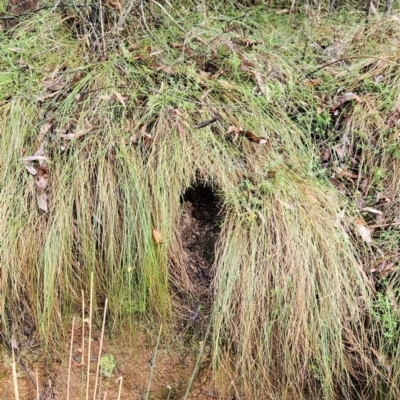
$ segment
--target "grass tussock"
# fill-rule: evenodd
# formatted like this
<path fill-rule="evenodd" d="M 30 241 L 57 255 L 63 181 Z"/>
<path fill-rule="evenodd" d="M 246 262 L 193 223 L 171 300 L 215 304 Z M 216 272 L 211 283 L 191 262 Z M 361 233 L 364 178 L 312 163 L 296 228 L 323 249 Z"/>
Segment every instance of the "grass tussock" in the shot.
<path fill-rule="evenodd" d="M 205 6 L 164 4 L 153 2 L 104 8 L 96 18 L 73 5 L 62 10 L 45 9 L 19 20 L 18 25 L 0 33 L 0 68 L 5 72 L 0 78 L 0 153 L 3 161 L 0 167 L 0 262 L 1 270 L 0 325 L 3 338 L 22 331 L 25 324 L 39 328 L 40 337 L 53 346 L 62 334 L 62 320 L 79 307 L 82 289 L 87 291 L 91 272 L 97 277 L 94 290 L 95 312 L 108 298 L 110 318 L 117 320 L 143 314 L 155 321 L 191 320 L 190 306 L 197 293 L 180 255 L 181 245 L 176 229 L 182 210 L 182 194 L 198 182 L 212 188 L 220 203 L 220 235 L 216 244 L 210 291 L 213 297 L 210 324 L 214 370 L 228 376 L 239 398 L 397 398 L 399 377 L 396 303 L 398 296 L 396 269 L 385 283 L 370 274 L 370 266 L 389 249 L 375 244 L 366 248 L 357 235 L 357 228 L 351 221 L 359 214 L 353 198 L 383 193 L 395 200 L 398 187 L 397 149 L 398 79 L 395 43 L 400 33 L 396 20 L 373 21 L 366 25 L 357 11 L 331 17 L 281 14 L 261 5 L 249 9 L 215 4 Z M 45 188 L 38 188 L 37 172 L 44 162 L 48 172 Z M 161 234 L 162 244 L 153 242 L 153 229 Z M 40 199 L 44 200 L 47 211 L 40 210 Z M 16 321 L 14 315 L 21 312 L 24 317 Z M 212 118 L 215 122 L 199 127 Z M 377 223 L 365 216 L 366 223 Z"/>

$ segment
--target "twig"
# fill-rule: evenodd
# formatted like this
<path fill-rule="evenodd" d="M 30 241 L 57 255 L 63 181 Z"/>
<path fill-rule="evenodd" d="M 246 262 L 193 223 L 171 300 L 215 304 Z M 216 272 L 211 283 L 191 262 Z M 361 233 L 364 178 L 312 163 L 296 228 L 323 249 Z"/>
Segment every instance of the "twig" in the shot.
<path fill-rule="evenodd" d="M 372 229 L 376 228 L 387 227 L 396 226 L 400 226 L 400 222 L 391 222 L 393 223 L 382 224 L 372 225 L 368 226 L 368 228 L 372 228 Z"/>
<path fill-rule="evenodd" d="M 368 16 L 369 17 L 372 5 L 372 0 L 367 0 L 366 16 L 368 20 Z"/>
<path fill-rule="evenodd" d="M 17 379 L 16 366 L 14 350 L 14 348 L 12 348 L 12 360 L 13 360 L 12 364 L 12 368 L 13 380 L 14 390 L 15 400 L 20 400 L 19 393 L 19 391 Z"/>
<path fill-rule="evenodd" d="M 106 48 L 104 32 L 104 24 L 103 11 L 102 0 L 99 0 L 99 14 L 101 29 L 101 38 L 103 50 L 103 54 L 102 55 L 104 61 L 106 57 Z"/>
<path fill-rule="evenodd" d="M 72 357 L 73 347 L 74 333 L 75 321 L 75 317 L 73 317 L 72 322 L 71 338 L 70 345 L 69 365 L 68 368 L 67 388 L 67 400 L 69 400 L 70 396 L 70 381 L 71 371 Z"/>
<path fill-rule="evenodd" d="M 91 349 L 92 324 L 93 299 L 93 272 L 91 272 L 90 287 L 90 300 L 89 321 L 89 334 L 88 341 L 87 372 L 86 378 L 87 380 L 86 391 L 86 395 L 85 399 L 88 400 L 89 398 L 90 375 Z"/>
<path fill-rule="evenodd" d="M 208 25 L 207 14 L 207 9 L 206 0 L 202 0 L 202 5 L 203 11 L 204 23 L 206 27 Z"/>
<path fill-rule="evenodd" d="M 102 329 L 99 347 L 98 360 L 96 374 L 93 400 L 96 400 L 97 387 L 98 381 L 99 373 L 101 362 L 101 355 L 103 342 L 105 326 L 106 317 L 108 302 L 108 298 L 106 298 L 105 303 L 103 315 Z"/>
<path fill-rule="evenodd" d="M 215 122 L 219 120 L 218 119 L 217 117 L 213 117 L 212 119 L 201 122 L 201 123 L 194 126 L 195 129 L 199 129 L 207 126 L 210 125 Z"/>
<path fill-rule="evenodd" d="M 123 381 L 123 377 L 121 376 L 115 381 L 118 382 L 118 380 L 120 384 L 119 385 L 118 397 L 117 400 L 120 400 L 121 399 L 122 387 Z"/>
<path fill-rule="evenodd" d="M 306 79 L 310 77 L 316 73 L 317 72 L 329 66 L 339 62 L 347 60 L 356 59 L 370 58 L 382 61 L 395 65 L 400 66 L 400 64 L 396 62 L 385 59 L 380 57 L 370 55 L 367 55 L 363 56 L 350 56 L 341 58 L 331 62 L 327 63 L 316 69 L 311 72 L 307 73 L 305 77 Z"/>
<path fill-rule="evenodd" d="M 144 12 L 143 4 L 143 0 L 140 2 L 141 14 L 142 12 L 142 17 L 145 27 L 149 33 L 151 38 L 154 40 L 154 38 L 149 27 L 148 27 L 146 19 Z"/>
<path fill-rule="evenodd" d="M 154 355 L 152 362 L 149 379 L 147 391 L 145 400 L 148 400 L 149 398 L 150 391 L 153 374 L 155 367 L 155 363 L 159 345 L 160 341 L 161 334 L 162 330 L 162 325 L 160 325 L 159 333 L 158 336 L 155 350 Z"/>
<path fill-rule="evenodd" d="M 81 364 L 84 365 L 85 361 L 84 362 L 85 353 L 84 348 L 85 350 L 85 344 L 84 340 L 85 336 L 85 312 L 84 295 L 84 291 L 82 288 L 81 292 L 82 300 L 82 340 L 81 349 L 82 353 L 81 354 Z"/>
<path fill-rule="evenodd" d="M 36 367 L 36 383 L 37 381 L 36 390 L 36 394 L 37 400 L 40 400 L 40 396 L 39 381 L 39 376 L 38 367 Z"/>
<path fill-rule="evenodd" d="M 187 31 L 178 24 L 175 20 L 167 11 L 160 3 L 155 0 L 150 0 L 156 5 L 163 10 L 163 11 L 171 20 L 178 28 L 186 34 L 187 34 Z"/>

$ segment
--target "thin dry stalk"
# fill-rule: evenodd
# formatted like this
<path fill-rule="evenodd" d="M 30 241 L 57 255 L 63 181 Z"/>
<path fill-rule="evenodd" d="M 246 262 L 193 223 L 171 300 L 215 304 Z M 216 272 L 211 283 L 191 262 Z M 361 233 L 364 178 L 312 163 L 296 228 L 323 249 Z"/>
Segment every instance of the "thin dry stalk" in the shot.
<path fill-rule="evenodd" d="M 187 33 L 186 31 L 168 12 L 160 3 L 155 0 L 152 0 L 152 2 L 158 6 L 168 17 L 179 29 L 185 33 Z"/>
<path fill-rule="evenodd" d="M 117 400 L 120 400 L 121 399 L 122 387 L 123 381 L 123 377 L 121 376 L 115 381 L 118 382 L 119 380 L 119 387 L 118 396 Z"/>
<path fill-rule="evenodd" d="M 103 55 L 102 53 L 103 61 L 106 57 L 106 48 L 104 30 L 104 26 L 103 9 L 102 2 L 103 1 L 99 0 L 99 13 L 101 28 L 101 36 L 103 51 Z"/>
<path fill-rule="evenodd" d="M 90 300 L 89 323 L 89 331 L 88 342 L 87 369 L 87 373 L 86 380 L 87 378 L 86 393 L 86 400 L 88 400 L 89 399 L 90 373 L 91 348 L 92 325 L 92 321 L 93 301 L 93 272 L 91 273 L 90 288 Z"/>
<path fill-rule="evenodd" d="M 107 391 L 105 391 L 103 398 L 103 400 L 106 400 L 107 395 Z"/>
<path fill-rule="evenodd" d="M 84 365 L 85 361 L 84 359 L 85 355 L 85 341 L 84 343 L 85 335 L 85 305 L 84 301 L 85 301 L 84 291 L 82 288 L 81 292 L 82 304 L 82 337 L 81 352 L 82 350 L 81 357 L 81 364 Z"/>
<path fill-rule="evenodd" d="M 36 392 L 37 400 L 40 400 L 40 396 L 39 383 L 39 377 L 38 368 L 36 368 Z"/>
<path fill-rule="evenodd" d="M 14 388 L 15 400 L 20 400 L 19 393 L 19 391 L 17 379 L 16 366 L 15 358 L 14 349 L 12 349 L 12 360 L 13 358 L 12 366 L 13 382 Z"/>
<path fill-rule="evenodd" d="M 98 383 L 99 373 L 101 362 L 101 357 L 102 349 L 104 334 L 105 327 L 106 317 L 108 302 L 108 298 L 106 298 L 105 303 L 103 317 L 102 329 L 99 347 L 98 360 L 96 374 L 95 380 L 94 393 L 93 400 L 97 399 L 96 398 L 97 388 Z"/>
<path fill-rule="evenodd" d="M 207 9 L 206 0 L 202 0 L 202 4 L 204 19 L 204 23 L 206 27 L 208 25 L 207 14 Z"/>
<path fill-rule="evenodd" d="M 150 374 L 147 391 L 146 396 L 146 400 L 149 399 L 151 385 L 153 374 L 155 368 L 156 358 L 160 341 L 161 334 L 162 330 L 162 324 L 160 327 L 156 345 L 156 347 L 155 349 L 151 367 Z"/>
<path fill-rule="evenodd" d="M 73 317 L 72 322 L 71 339 L 70 343 L 70 347 L 69 362 L 68 369 L 67 388 L 67 400 L 69 400 L 70 396 L 70 379 L 71 375 L 72 355 L 73 349 L 74 331 L 75 321 L 75 317 Z"/>

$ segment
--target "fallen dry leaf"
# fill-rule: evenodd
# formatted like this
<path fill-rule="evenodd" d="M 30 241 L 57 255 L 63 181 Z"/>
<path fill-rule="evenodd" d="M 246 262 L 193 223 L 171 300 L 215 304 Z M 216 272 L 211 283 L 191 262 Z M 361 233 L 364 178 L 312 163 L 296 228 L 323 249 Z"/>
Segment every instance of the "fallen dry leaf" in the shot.
<path fill-rule="evenodd" d="M 117 0 L 107 0 L 106 5 L 115 10 L 121 10 L 122 6 L 121 2 Z"/>
<path fill-rule="evenodd" d="M 48 182 L 48 168 L 45 166 L 40 166 L 37 171 L 35 180 L 37 188 L 39 194 L 42 194 L 47 186 Z"/>
<path fill-rule="evenodd" d="M 161 235 L 159 231 L 155 229 L 153 229 L 152 234 L 153 240 L 156 245 L 162 244 L 162 239 Z"/>
<path fill-rule="evenodd" d="M 254 69 L 253 74 L 256 79 L 258 85 L 261 92 L 265 97 L 267 101 L 271 101 L 270 90 L 268 87 L 264 82 L 263 75 L 262 77 L 261 73 Z"/>
<path fill-rule="evenodd" d="M 228 127 L 227 133 L 229 134 L 234 133 L 235 135 L 234 140 L 235 142 L 239 134 L 241 134 L 245 136 L 249 141 L 262 145 L 269 145 L 269 139 L 268 139 L 264 137 L 259 137 L 251 132 L 243 130 L 243 128 L 237 128 L 236 126 L 232 125 Z"/>
<path fill-rule="evenodd" d="M 235 41 L 236 43 L 241 44 L 247 47 L 251 47 L 262 44 L 262 42 L 260 41 L 255 40 L 247 38 L 237 38 Z"/>
<path fill-rule="evenodd" d="M 206 72 L 206 71 L 201 70 L 200 69 L 199 74 L 201 77 L 206 79 L 209 80 L 212 78 L 212 74 L 210 72 Z"/>
<path fill-rule="evenodd" d="M 43 165 L 41 165 L 38 169 L 36 174 L 35 175 L 35 182 L 37 189 L 37 200 L 38 206 L 41 210 L 46 212 L 48 209 L 48 198 L 46 192 L 45 194 L 45 190 L 48 184 L 48 170 L 47 166 Z"/>
<path fill-rule="evenodd" d="M 31 165 L 26 165 L 25 168 L 31 175 L 35 176 L 37 173 L 37 169 Z"/>
<path fill-rule="evenodd" d="M 163 72 L 169 75 L 173 75 L 173 69 L 169 66 L 162 65 L 158 65 L 153 69 L 158 72 Z"/>
<path fill-rule="evenodd" d="M 356 93 L 350 92 L 343 95 L 334 97 L 334 103 L 333 110 L 337 110 L 336 109 L 341 107 L 342 106 L 347 102 L 354 99 L 355 100 L 359 103 L 360 103 L 363 101 Z"/>
<path fill-rule="evenodd" d="M 107 101 L 110 101 L 113 97 L 113 95 L 101 95 L 100 94 L 99 99 Z"/>
<path fill-rule="evenodd" d="M 9 50 L 16 53 L 22 53 L 23 51 L 23 49 L 21 48 L 15 47 L 11 47 L 7 49 Z"/>
<path fill-rule="evenodd" d="M 319 154 L 321 162 L 324 162 L 329 161 L 329 160 L 331 156 L 331 152 L 329 148 L 324 148 Z"/>
<path fill-rule="evenodd" d="M 197 36 L 196 39 L 198 42 L 206 46 L 208 46 L 208 45 L 207 41 L 206 41 L 202 38 L 199 36 Z"/>
<path fill-rule="evenodd" d="M 339 158 L 339 160 L 343 161 L 346 155 L 346 151 L 342 148 L 341 144 L 339 144 L 333 147 L 333 148 L 337 154 Z"/>
<path fill-rule="evenodd" d="M 65 140 L 70 140 L 72 139 L 81 137 L 85 135 L 91 131 L 93 129 L 91 128 L 86 128 L 88 129 L 83 129 L 75 132 L 75 133 L 64 134 L 60 134 L 60 137 Z"/>
<path fill-rule="evenodd" d="M 136 145 L 138 142 L 138 134 L 133 134 L 130 138 L 129 140 L 130 144 Z"/>
<path fill-rule="evenodd" d="M 337 173 L 339 177 L 343 177 L 350 181 L 354 179 L 358 179 L 358 174 L 356 174 L 350 171 L 348 171 L 348 166 L 346 166 L 342 168 L 340 167 L 335 167 L 334 169 L 336 173 Z"/>
<path fill-rule="evenodd" d="M 241 130 L 240 129 L 233 125 L 231 125 L 230 127 L 229 125 L 227 132 L 228 134 L 235 133 L 240 133 Z"/>
<path fill-rule="evenodd" d="M 149 54 L 149 58 L 154 57 L 157 55 L 164 53 L 164 50 L 160 50 L 158 51 L 152 52 Z"/>
<path fill-rule="evenodd" d="M 354 221 L 358 229 L 358 231 L 362 239 L 367 243 L 372 243 L 371 231 L 368 229 L 365 223 L 362 219 L 357 217 Z"/>
<path fill-rule="evenodd" d="M 115 96 L 119 103 L 120 102 L 124 107 L 126 106 L 125 103 L 126 98 L 122 96 L 119 92 L 114 91 Z"/>
<path fill-rule="evenodd" d="M 49 211 L 48 210 L 48 197 L 46 193 L 41 193 L 43 194 L 39 194 L 37 198 L 38 208 L 45 212 Z"/>
<path fill-rule="evenodd" d="M 236 86 L 228 81 L 221 79 L 220 79 L 217 81 L 224 89 L 229 90 L 235 90 L 236 88 Z"/>
<path fill-rule="evenodd" d="M 290 210 L 294 210 L 295 208 L 295 207 L 284 201 L 280 199 L 276 196 L 276 200 L 282 205 L 286 208 Z"/>
<path fill-rule="evenodd" d="M 43 123 L 45 124 L 41 125 L 40 129 L 40 133 L 41 135 L 45 135 L 50 130 L 52 126 L 52 124 L 48 123 Z"/>

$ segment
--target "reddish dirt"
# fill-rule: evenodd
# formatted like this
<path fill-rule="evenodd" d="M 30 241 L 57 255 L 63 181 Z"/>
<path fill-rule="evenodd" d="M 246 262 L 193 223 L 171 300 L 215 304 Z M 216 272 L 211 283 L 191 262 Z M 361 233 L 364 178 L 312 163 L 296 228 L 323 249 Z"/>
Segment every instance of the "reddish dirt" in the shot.
<path fill-rule="evenodd" d="M 151 382 L 149 400 L 166 400 L 183 399 L 194 367 L 198 350 L 178 350 L 164 344 L 160 344 L 154 361 L 154 353 L 156 346 L 156 339 L 144 333 L 134 333 L 128 338 L 127 334 L 111 340 L 105 338 L 103 345 L 103 353 L 114 355 L 116 362 L 116 369 L 112 378 L 100 378 L 100 399 L 118 399 L 119 383 L 118 378 L 122 377 L 122 386 L 121 399 L 142 399 L 146 398 L 152 366 L 154 362 L 153 374 Z M 36 382 L 36 369 L 38 369 L 39 385 L 42 400 L 59 400 L 67 398 L 69 348 L 70 344 L 66 342 L 64 351 L 59 360 L 54 360 L 46 363 L 40 356 L 40 350 L 22 350 L 21 355 L 32 377 Z M 80 328 L 75 329 L 75 338 L 73 348 L 73 357 L 70 387 L 70 400 L 85 399 L 86 391 L 86 373 L 87 367 L 78 363 L 81 359 L 81 345 Z M 187 399 L 209 400 L 214 399 L 233 399 L 226 393 L 219 392 L 214 386 L 210 377 L 203 371 L 196 377 Z M 15 398 L 11 365 L 12 360 L 9 352 L 3 351 L 1 356 L 0 375 L 0 400 L 9 400 Z M 17 369 L 19 394 L 21 400 L 36 400 L 36 390 L 27 373 L 19 363 Z M 95 331 L 92 335 L 90 375 L 89 380 L 89 398 L 93 399 L 98 356 L 100 333 Z M 206 360 L 203 365 L 209 364 Z"/>

